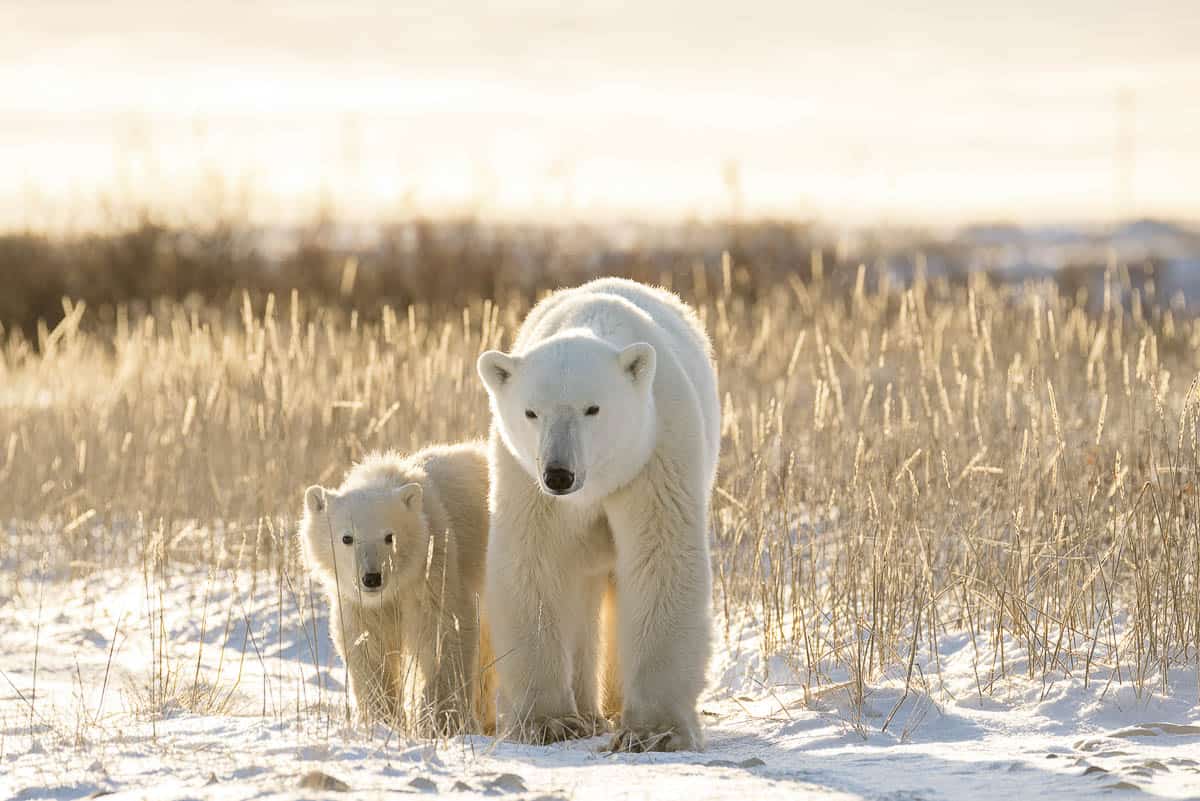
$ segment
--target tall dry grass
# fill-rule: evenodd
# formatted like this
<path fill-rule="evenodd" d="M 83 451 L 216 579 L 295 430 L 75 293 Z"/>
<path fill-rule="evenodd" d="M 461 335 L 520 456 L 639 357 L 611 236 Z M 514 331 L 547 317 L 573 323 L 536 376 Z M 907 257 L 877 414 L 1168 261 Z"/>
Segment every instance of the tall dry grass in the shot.
<path fill-rule="evenodd" d="M 1051 284 L 999 290 L 980 278 L 963 287 L 920 280 L 906 291 L 869 292 L 860 271 L 851 293 L 827 291 L 828 277 L 762 282 L 752 294 L 729 291 L 755 276 L 727 263 L 719 284 L 688 280 L 716 347 L 723 398 L 723 451 L 714 514 L 715 603 L 726 621 L 750 615 L 760 626 L 764 651 L 790 653 L 812 688 L 848 672 L 853 692 L 889 666 L 908 666 L 950 632 L 966 632 L 976 644 L 979 695 L 1015 669 L 1033 677 L 1101 672 L 1152 690 L 1171 667 L 1200 662 L 1200 485 L 1197 430 L 1200 326 L 1123 287 L 1122 272 L 1112 271 L 1096 316 L 1083 293 L 1064 298 Z M 305 485 L 333 481 L 365 450 L 482 436 L 488 425 L 486 399 L 473 372 L 480 350 L 507 345 L 529 302 L 477 300 L 453 315 L 416 305 L 366 317 L 311 303 L 294 293 L 232 308 L 161 304 L 150 313 L 98 323 L 84 306 L 65 301 L 63 322 L 31 341 L 12 331 L 0 353 L 0 547 L 12 593 L 42 559 L 75 565 L 158 564 L 170 559 L 248 566 L 267 575 L 294 574 L 296 553 L 290 537 Z M 1024 658 L 1013 661 L 1004 644 L 1019 643 Z"/>

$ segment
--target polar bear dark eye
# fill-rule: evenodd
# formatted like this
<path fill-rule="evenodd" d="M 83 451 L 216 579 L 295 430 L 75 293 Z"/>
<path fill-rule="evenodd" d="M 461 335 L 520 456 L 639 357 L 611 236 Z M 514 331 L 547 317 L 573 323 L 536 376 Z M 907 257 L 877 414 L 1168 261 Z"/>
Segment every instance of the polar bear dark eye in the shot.
<path fill-rule="evenodd" d="M 394 534 L 391 532 L 387 532 L 385 535 L 384 540 L 386 544 L 391 545 L 394 540 Z"/>
<path fill-rule="evenodd" d="M 536 413 L 530 409 L 526 409 L 525 414 L 526 418 L 531 419 L 536 419 L 537 417 Z"/>
<path fill-rule="evenodd" d="M 585 415 L 590 416 L 596 416 L 599 412 L 599 407 L 595 405 L 591 405 L 585 409 Z"/>
<path fill-rule="evenodd" d="M 347 545 L 353 544 L 354 540 L 353 536 L 347 534 L 342 537 L 342 542 Z"/>

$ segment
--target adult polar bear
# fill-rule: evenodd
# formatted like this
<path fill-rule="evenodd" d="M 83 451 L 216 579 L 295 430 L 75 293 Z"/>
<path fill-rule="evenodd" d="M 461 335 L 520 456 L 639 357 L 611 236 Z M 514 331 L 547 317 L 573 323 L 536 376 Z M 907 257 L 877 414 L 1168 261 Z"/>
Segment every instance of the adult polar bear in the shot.
<path fill-rule="evenodd" d="M 491 513 L 485 592 L 499 672 L 503 720 L 525 739 L 542 743 L 593 734 L 606 714 L 619 712 L 620 728 L 612 746 L 616 750 L 700 750 L 704 740 L 696 706 L 705 682 L 710 649 L 711 577 L 708 542 L 708 509 L 717 465 L 720 435 L 720 405 L 710 343 L 695 313 L 672 293 L 621 279 L 602 279 L 549 295 L 530 312 L 519 331 L 511 354 L 488 351 L 479 357 L 477 369 L 489 392 L 493 415 L 490 451 Z M 602 638 L 607 670 L 602 703 L 600 669 Z"/>

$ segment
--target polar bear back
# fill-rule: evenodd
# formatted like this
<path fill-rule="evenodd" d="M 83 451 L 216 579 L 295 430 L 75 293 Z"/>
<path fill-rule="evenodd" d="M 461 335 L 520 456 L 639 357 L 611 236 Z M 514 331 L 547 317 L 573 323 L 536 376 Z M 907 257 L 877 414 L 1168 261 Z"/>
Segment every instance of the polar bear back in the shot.
<path fill-rule="evenodd" d="M 489 514 L 487 505 L 489 476 L 486 445 L 482 442 L 468 442 L 459 444 L 428 447 L 420 453 L 428 480 L 435 488 L 445 515 L 446 526 L 458 539 L 457 558 L 460 578 L 474 595 L 482 585 L 486 551 Z"/>
<path fill-rule="evenodd" d="M 513 355 L 520 355 L 555 335 L 569 331 L 583 329 L 619 348 L 639 342 L 647 342 L 656 348 L 658 365 L 654 386 L 655 400 L 661 414 L 687 414 L 690 407 L 698 410 L 706 471 L 711 482 L 715 474 L 720 435 L 720 403 L 711 345 L 703 326 L 692 309 L 671 292 L 620 278 L 603 278 L 569 289 L 557 291 L 539 302 L 523 322 L 513 346 Z M 690 389 L 691 398 L 680 396 L 680 387 Z"/>

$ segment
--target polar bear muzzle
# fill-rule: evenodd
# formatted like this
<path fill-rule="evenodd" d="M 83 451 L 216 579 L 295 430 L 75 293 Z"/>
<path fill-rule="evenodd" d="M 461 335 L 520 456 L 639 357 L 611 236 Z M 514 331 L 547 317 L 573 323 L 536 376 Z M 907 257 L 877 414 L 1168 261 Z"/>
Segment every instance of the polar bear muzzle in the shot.
<path fill-rule="evenodd" d="M 580 420 L 572 408 L 564 406 L 554 410 L 542 431 L 539 462 L 542 468 L 539 478 L 543 491 L 552 495 L 567 495 L 582 489 L 586 475 L 586 462 L 579 430 Z"/>
<path fill-rule="evenodd" d="M 356 546 L 357 579 L 360 591 L 367 593 L 380 592 L 384 585 L 384 564 L 389 555 L 387 549 L 381 545 L 364 543 Z"/>
<path fill-rule="evenodd" d="M 550 464 L 543 473 L 542 480 L 546 489 L 555 494 L 567 494 L 573 490 L 575 482 L 575 473 L 559 464 Z"/>

